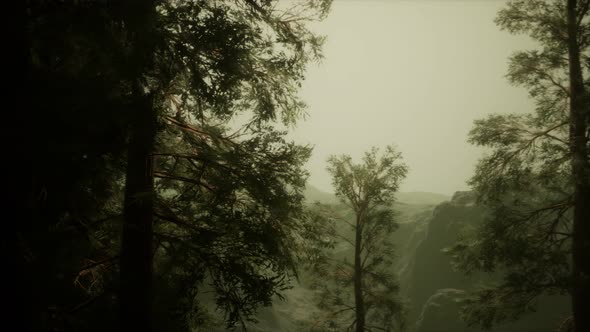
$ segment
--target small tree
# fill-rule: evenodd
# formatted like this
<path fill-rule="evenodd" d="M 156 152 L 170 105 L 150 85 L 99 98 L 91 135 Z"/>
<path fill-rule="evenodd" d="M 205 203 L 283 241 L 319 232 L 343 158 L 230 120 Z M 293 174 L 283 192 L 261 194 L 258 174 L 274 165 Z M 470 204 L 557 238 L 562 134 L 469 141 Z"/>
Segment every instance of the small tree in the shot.
<path fill-rule="evenodd" d="M 408 168 L 401 161 L 401 154 L 389 145 L 382 156 L 378 157 L 378 149 L 374 148 L 365 154 L 362 164 L 353 164 L 351 157 L 346 155 L 329 157 L 328 171 L 332 174 L 336 196 L 352 210 L 354 221 L 350 222 L 343 218 L 331 218 L 337 224 L 350 225 L 350 232 L 334 229 L 331 235 L 343 240 L 354 248 L 353 263 L 349 263 L 345 257 L 324 260 L 319 267 L 322 273 L 320 307 L 329 307 L 334 311 L 322 320 L 325 327 L 332 326 L 336 328 L 342 324 L 348 324 L 348 329 L 354 329 L 358 332 L 376 329 L 392 332 L 397 321 L 401 325 L 401 314 L 403 307 L 397 295 L 399 288 L 396 278 L 391 271 L 393 259 L 393 244 L 389 241 L 390 235 L 398 226 L 394 219 L 392 205 L 401 180 L 405 177 Z M 352 297 L 346 288 L 353 288 Z M 345 313 L 354 313 L 354 315 L 345 316 Z"/>

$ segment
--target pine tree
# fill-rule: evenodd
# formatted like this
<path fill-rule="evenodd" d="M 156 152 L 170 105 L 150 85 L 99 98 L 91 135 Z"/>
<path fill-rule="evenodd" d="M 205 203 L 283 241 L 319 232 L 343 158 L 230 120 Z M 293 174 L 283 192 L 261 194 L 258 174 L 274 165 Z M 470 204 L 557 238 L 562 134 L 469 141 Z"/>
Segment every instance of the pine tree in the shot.
<path fill-rule="evenodd" d="M 156 53 L 153 79 L 158 89 L 153 98 L 158 102 L 159 131 L 156 136 L 154 173 L 156 189 L 157 241 L 156 254 L 165 264 L 183 257 L 192 264 L 176 269 L 181 277 L 180 284 L 194 289 L 183 296 L 191 305 L 185 307 L 183 315 L 190 315 L 195 293 L 208 282 L 215 292 L 217 305 L 226 315 L 225 320 L 231 326 L 239 322 L 244 327 L 259 305 L 269 305 L 272 297 L 286 285 L 287 279 L 294 266 L 292 255 L 292 236 L 296 229 L 302 204 L 302 192 L 306 173 L 301 169 L 311 150 L 286 141 L 283 133 L 273 129 L 273 123 L 293 124 L 305 107 L 296 95 L 307 63 L 318 59 L 322 40 L 311 33 L 305 25 L 308 20 L 322 19 L 329 7 L 329 1 L 305 1 L 283 10 L 273 2 L 213 2 L 187 1 L 160 3 L 158 18 L 160 45 Z M 228 125 L 238 115 L 244 124 Z"/>
<path fill-rule="evenodd" d="M 574 184 L 573 199 L 572 256 L 572 280 L 573 284 L 571 288 L 572 296 L 573 320 L 575 331 L 590 331 L 590 318 L 587 314 L 590 310 L 590 175 L 589 177 L 590 167 L 588 151 L 588 140 L 590 116 L 588 94 L 583 75 L 583 70 L 581 66 L 581 52 L 585 45 L 580 45 L 579 40 L 584 37 L 585 28 L 582 24 L 588 12 L 590 5 L 589 1 L 568 0 L 566 8 L 567 14 L 567 45 L 568 53 L 570 94 L 569 101 L 570 130 L 569 134 L 571 155 L 572 179 Z"/>
<path fill-rule="evenodd" d="M 25 283 L 35 285 L 24 302 L 30 305 L 32 331 L 43 329 L 102 330 L 114 328 L 112 307 L 122 304 L 120 328 L 149 329 L 153 296 L 158 296 L 151 284 L 152 257 L 157 256 L 156 279 L 160 282 L 170 265 L 179 291 L 212 283 L 218 294 L 219 308 L 227 312 L 230 325 L 253 315 L 257 306 L 270 303 L 271 296 L 280 291 L 292 270 L 292 241 L 298 225 L 302 186 L 307 174 L 301 168 L 310 150 L 285 141 L 284 134 L 272 128 L 277 119 L 292 124 L 305 109 L 297 94 L 307 63 L 319 59 L 322 40 L 305 27 L 308 21 L 324 17 L 331 1 L 305 1 L 292 8 L 283 8 L 275 2 L 249 1 L 139 1 L 117 4 L 101 1 L 28 1 L 25 6 L 25 46 L 27 56 L 29 121 L 19 131 L 30 131 L 31 143 L 22 147 L 22 177 L 26 182 L 26 193 L 18 196 L 25 215 L 15 228 L 19 275 L 31 279 Z M 196 301 L 187 291 L 174 305 L 189 313 Z M 238 118 L 249 118 L 242 129 L 224 124 Z M 121 280 L 117 280 L 117 256 L 121 248 Z M 125 219 L 122 238 L 119 228 L 122 214 Z M 186 254 L 193 265 L 182 266 Z M 215 221 L 214 230 L 207 232 L 208 223 Z M 187 320 L 183 317 L 179 326 L 187 327 Z M 231 290 L 237 279 L 242 286 Z M 177 201 L 168 199 L 174 195 L 181 195 Z"/>
<path fill-rule="evenodd" d="M 504 278 L 499 286 L 481 290 L 470 300 L 465 312 L 468 322 L 482 324 L 485 328 L 508 319 L 515 319 L 534 308 L 529 304 L 542 294 L 569 293 L 573 299 L 573 318 L 577 331 L 587 331 L 587 300 L 589 250 L 587 246 L 590 199 L 586 174 L 589 168 L 586 135 L 588 119 L 587 80 L 583 75 L 580 60 L 588 50 L 588 1 L 509 1 L 507 8 L 498 13 L 497 24 L 513 33 L 527 33 L 542 46 L 541 50 L 516 53 L 511 59 L 508 77 L 512 83 L 525 86 L 536 103 L 535 113 L 525 115 L 492 115 L 483 120 L 478 120 L 470 134 L 470 142 L 492 148 L 492 153 L 480 161 L 471 182 L 481 201 L 490 208 L 490 216 L 473 238 L 466 238 L 453 248 L 459 267 L 467 271 L 481 270 L 502 272 Z"/>
<path fill-rule="evenodd" d="M 332 234 L 334 240 L 352 246 L 354 251 L 352 263 L 345 257 L 317 259 L 314 267 L 321 276 L 317 286 L 320 290 L 320 307 L 324 308 L 327 314 L 317 320 L 312 330 L 320 326 L 328 330 L 333 329 L 341 330 L 354 328 L 355 331 L 379 330 L 390 331 L 403 327 L 403 305 L 397 294 L 399 290 L 396 276 L 391 272 L 394 255 L 393 245 L 390 241 L 390 234 L 397 229 L 397 225 L 392 205 L 400 183 L 407 172 L 407 167 L 401 161 L 401 155 L 390 145 L 380 157 L 375 147 L 365 154 L 362 164 L 354 164 L 350 156 L 331 156 L 328 169 L 332 175 L 335 193 L 347 207 L 351 209 L 353 215 L 348 218 L 329 213 L 325 216 L 341 226 L 335 228 L 327 234 Z M 350 226 L 350 232 L 342 232 L 342 226 Z"/>

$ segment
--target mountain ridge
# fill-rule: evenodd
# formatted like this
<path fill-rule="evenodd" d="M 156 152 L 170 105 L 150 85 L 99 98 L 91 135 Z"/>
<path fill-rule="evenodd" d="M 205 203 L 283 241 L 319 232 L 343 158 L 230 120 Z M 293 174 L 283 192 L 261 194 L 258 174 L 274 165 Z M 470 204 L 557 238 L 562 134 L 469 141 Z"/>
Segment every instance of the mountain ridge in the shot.
<path fill-rule="evenodd" d="M 408 192 L 399 192 L 396 196 L 396 202 L 398 203 L 414 205 L 437 205 L 443 202 L 451 200 L 451 196 L 437 193 L 422 191 L 412 191 Z M 307 185 L 304 194 L 308 202 L 312 203 L 317 201 L 326 204 L 335 204 L 339 202 L 335 195 L 321 190 L 311 185 Z"/>

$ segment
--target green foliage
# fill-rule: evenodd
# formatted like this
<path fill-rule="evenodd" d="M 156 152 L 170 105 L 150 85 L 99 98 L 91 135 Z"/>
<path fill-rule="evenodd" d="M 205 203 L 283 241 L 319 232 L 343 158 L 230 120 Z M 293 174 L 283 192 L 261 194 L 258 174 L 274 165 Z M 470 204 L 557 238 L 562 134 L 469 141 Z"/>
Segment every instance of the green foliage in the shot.
<path fill-rule="evenodd" d="M 163 83 L 162 90 L 177 100 L 169 100 L 174 106 L 171 112 L 187 118 L 190 114 L 202 122 L 209 120 L 209 115 L 225 122 L 238 112 L 252 111 L 254 123 L 276 120 L 279 115 L 285 123 L 293 123 L 302 114 L 304 105 L 297 96 L 297 90 L 303 78 L 305 68 L 308 63 L 321 57 L 320 49 L 324 39 L 313 34 L 306 26 L 307 22 L 323 18 L 327 13 L 331 1 L 305 1 L 297 2 L 300 12 L 278 9 L 276 1 L 259 2 L 248 0 L 235 2 L 231 1 L 172 1 L 162 3 L 160 7 L 162 26 L 161 33 L 166 45 L 161 50 L 159 70 L 168 81 Z"/>
<path fill-rule="evenodd" d="M 563 53 L 567 50 L 566 41 L 566 31 L 567 27 L 565 13 L 565 1 L 557 0 L 512 0 L 507 2 L 507 6 L 499 12 L 495 21 L 497 25 L 513 34 L 526 34 L 538 41 L 544 46 L 551 47 L 561 45 Z"/>
<path fill-rule="evenodd" d="M 498 114 L 476 121 L 468 140 L 474 144 L 491 148 L 491 152 L 479 162 L 470 183 L 478 195 L 479 201 L 487 206 L 490 216 L 473 235 L 463 237 L 451 250 L 458 268 L 467 272 L 482 271 L 500 273 L 503 277 L 500 284 L 480 290 L 468 299 L 464 308 L 465 319 L 471 324 L 481 324 L 485 329 L 507 320 L 516 320 L 523 314 L 533 311 L 535 300 L 542 294 L 567 293 L 571 286 L 571 230 L 573 210 L 573 190 L 569 130 L 567 36 L 565 10 L 565 1 L 510 1 L 505 9 L 499 12 L 496 22 L 503 28 L 513 33 L 525 33 L 541 43 L 542 50 L 518 52 L 511 57 L 508 78 L 514 84 L 526 87 L 535 102 L 535 113 L 523 115 Z M 588 25 L 586 8 L 578 18 L 582 33 L 579 38 L 579 44 L 585 55 L 587 51 Z M 582 1 L 581 7 L 587 8 L 587 3 Z"/>
<path fill-rule="evenodd" d="M 296 94 L 308 61 L 319 59 L 321 40 L 305 27 L 304 22 L 324 17 L 330 1 L 300 2 L 302 12 L 292 12 L 278 9 L 275 2 L 258 3 L 253 1 L 233 2 L 190 1 L 163 3 L 160 8 L 162 16 L 162 37 L 167 41 L 158 60 L 158 69 L 168 81 L 162 81 L 162 128 L 157 149 L 157 191 L 162 194 L 158 200 L 157 216 L 161 221 L 156 234 L 162 246 L 159 250 L 162 261 L 182 261 L 184 266 L 176 271 L 191 285 L 210 285 L 216 294 L 215 301 L 229 327 L 239 322 L 244 326 L 260 305 L 270 305 L 272 295 L 280 295 L 295 267 L 294 251 L 298 245 L 296 237 L 302 222 L 303 190 L 307 175 L 302 166 L 312 150 L 286 141 L 284 132 L 275 131 L 268 123 L 280 118 L 285 124 L 291 124 L 302 114 L 304 105 Z M 231 126 L 222 123 L 234 120 L 238 115 L 240 119 Z"/>
<path fill-rule="evenodd" d="M 356 323 L 353 285 L 356 274 L 362 271 L 362 292 L 366 322 L 365 328 L 390 331 L 404 328 L 404 305 L 398 294 L 399 284 L 392 270 L 393 261 L 395 257 L 394 244 L 390 241 L 391 235 L 398 227 L 392 207 L 395 193 L 408 168 L 400 161 L 402 155 L 389 145 L 383 155 L 378 158 L 378 151 L 375 147 L 365 154 L 362 164 L 354 164 L 349 156 L 330 157 L 328 170 L 332 173 L 336 194 L 348 208 L 346 214 L 340 213 L 330 206 L 317 204 L 312 211 L 319 216 L 319 240 L 321 245 L 309 261 L 309 265 L 315 277 L 311 286 L 316 290 L 318 305 L 322 311 L 318 313 L 310 327 L 312 331 L 340 331 L 352 328 Z M 356 267 L 351 250 L 359 245 L 361 256 L 360 265 Z M 357 233 L 361 235 L 359 244 L 354 240 Z"/>
<path fill-rule="evenodd" d="M 401 154 L 395 151 L 394 146 L 388 146 L 380 159 L 377 155 L 378 153 L 378 148 L 373 148 L 363 156 L 363 164 L 353 165 L 351 156 L 332 156 L 328 161 L 329 165 L 327 170 L 333 175 L 333 183 L 336 195 L 346 204 L 349 204 L 357 213 L 360 209 L 367 210 L 372 205 L 378 204 L 388 206 L 393 204 L 395 193 L 398 189 L 401 179 L 405 177 L 407 170 L 406 166 L 398 163 L 401 158 Z"/>
<path fill-rule="evenodd" d="M 209 283 L 217 293 L 217 305 L 227 313 L 227 321 L 232 324 L 252 315 L 258 305 L 269 305 L 272 296 L 285 287 L 290 273 L 295 267 L 293 252 L 302 217 L 303 198 L 302 193 L 306 176 L 302 168 L 310 153 L 310 149 L 285 142 L 283 134 L 267 128 L 242 141 L 232 141 L 232 146 L 220 151 L 203 144 L 198 148 L 199 154 L 163 153 L 159 156 L 157 189 L 163 194 L 158 200 L 157 216 L 160 220 L 156 235 L 161 244 L 160 252 L 162 261 L 182 261 L 182 268 L 172 265 L 195 284 Z"/>
<path fill-rule="evenodd" d="M 58 326 L 74 330 L 111 329 L 116 307 L 117 268 L 122 200 L 128 127 L 137 120 L 131 106 L 136 103 L 137 82 L 154 97 L 154 107 L 158 113 L 158 129 L 155 160 L 156 193 L 144 193 L 156 198 L 155 255 L 157 325 L 163 330 L 192 328 L 206 321 L 199 298 L 205 288 L 216 293 L 214 300 L 229 326 L 250 319 L 260 305 L 270 305 L 272 296 L 284 289 L 294 272 L 296 251 L 301 247 L 300 234 L 305 226 L 302 193 L 307 175 L 302 167 L 312 150 L 286 141 L 285 133 L 272 128 L 277 120 L 290 125 L 304 113 L 304 104 L 297 95 L 307 64 L 320 59 L 323 39 L 310 31 L 306 23 L 324 18 L 330 8 L 330 0 L 300 1 L 288 9 L 276 1 L 193 1 L 157 1 L 151 24 L 153 30 L 140 42 L 152 45 L 155 53 L 139 55 L 122 19 L 124 6 L 106 6 L 101 2 L 28 2 L 26 25 L 30 111 L 35 120 L 28 129 L 34 143 L 25 148 L 31 153 L 31 172 L 24 175 L 32 184 L 30 192 L 32 221 L 19 226 L 21 257 L 35 295 L 32 312 L 58 318 L 37 323 L 36 329 Z M 150 66 L 138 74 L 134 70 L 136 61 Z"/>

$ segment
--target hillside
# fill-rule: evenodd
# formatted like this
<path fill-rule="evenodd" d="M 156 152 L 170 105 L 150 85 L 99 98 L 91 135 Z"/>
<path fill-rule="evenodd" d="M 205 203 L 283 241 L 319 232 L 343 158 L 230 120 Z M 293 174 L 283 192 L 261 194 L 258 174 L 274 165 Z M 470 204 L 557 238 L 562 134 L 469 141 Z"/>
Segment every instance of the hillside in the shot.
<path fill-rule="evenodd" d="M 409 204 L 414 205 L 436 205 L 451 199 L 451 197 L 446 195 L 436 193 L 416 191 L 417 192 L 401 192 L 397 194 L 397 201 L 401 203 Z"/>
<path fill-rule="evenodd" d="M 334 194 L 329 193 L 322 191 L 314 186 L 308 185 L 306 188 L 304 193 L 306 201 L 311 203 L 318 202 L 325 204 L 334 204 L 338 202 L 338 201 Z"/>
<path fill-rule="evenodd" d="M 442 194 L 416 191 L 417 192 L 401 192 L 396 195 L 397 203 L 411 205 L 436 205 L 449 200 L 451 197 Z M 326 204 L 333 204 L 338 202 L 338 200 L 334 194 L 323 191 L 313 186 L 307 185 L 305 192 L 305 197 L 308 202 L 318 202 Z"/>

